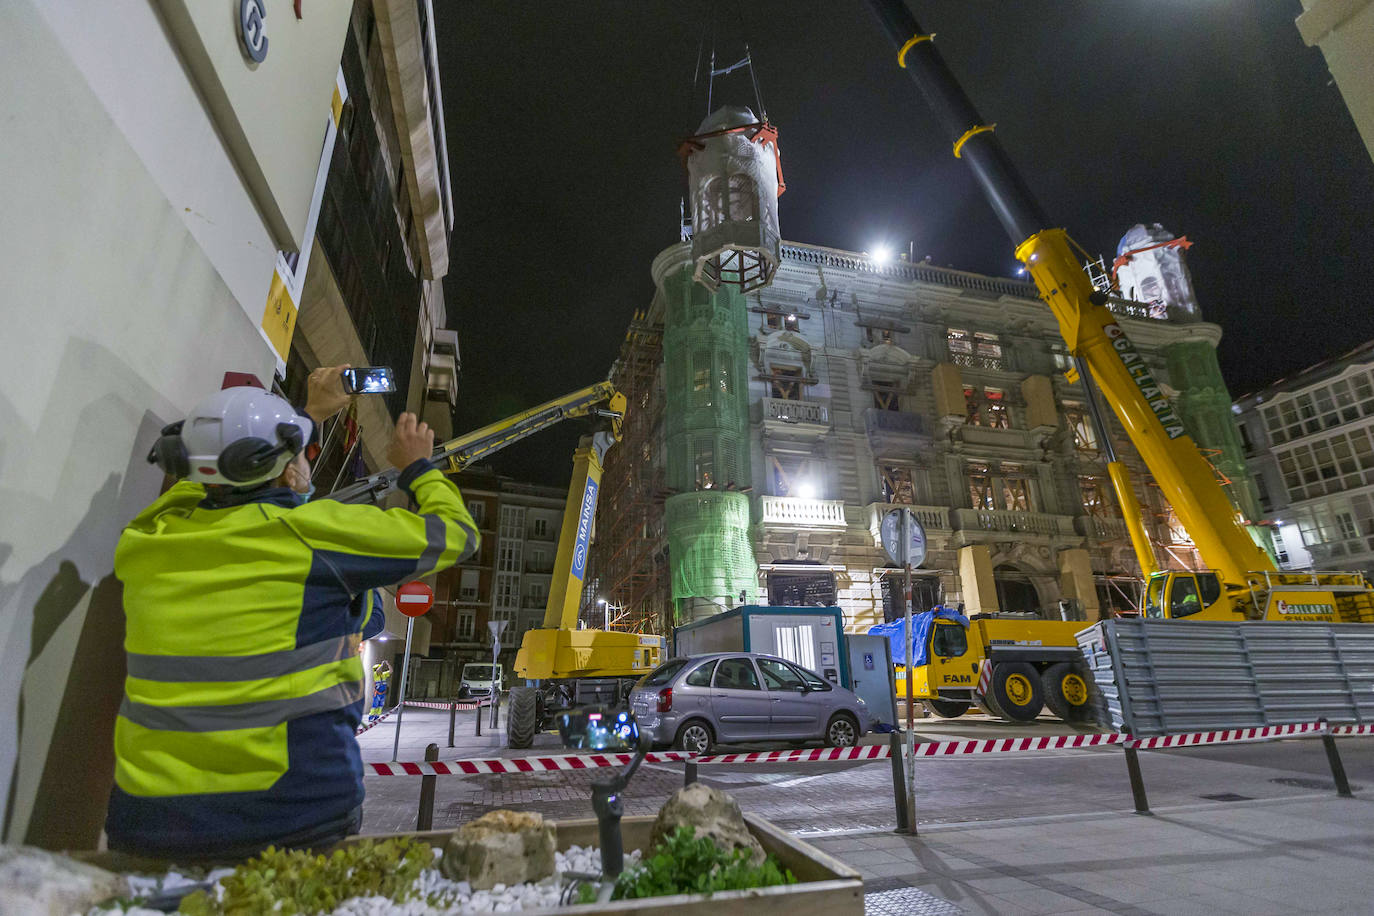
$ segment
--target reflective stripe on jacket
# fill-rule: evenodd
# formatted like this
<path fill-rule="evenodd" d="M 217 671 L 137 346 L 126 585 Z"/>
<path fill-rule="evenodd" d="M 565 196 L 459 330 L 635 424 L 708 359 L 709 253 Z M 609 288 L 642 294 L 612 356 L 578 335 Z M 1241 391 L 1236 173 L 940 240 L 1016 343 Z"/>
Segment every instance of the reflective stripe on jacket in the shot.
<path fill-rule="evenodd" d="M 353 732 L 361 718 L 366 683 L 358 651 L 367 617 L 380 610 L 371 590 L 441 571 L 471 554 L 479 544 L 476 528 L 456 486 L 428 462 L 416 462 L 399 481 L 416 503 L 416 511 L 343 504 L 325 499 L 298 506 L 289 490 L 270 488 L 214 503 L 200 484 L 178 483 L 127 526 L 117 546 L 115 569 L 124 586 L 128 672 L 115 730 L 116 780 L 107 826 L 111 847 L 147 852 L 194 851 L 208 845 L 264 842 L 344 816 L 362 801 L 361 764 Z"/>

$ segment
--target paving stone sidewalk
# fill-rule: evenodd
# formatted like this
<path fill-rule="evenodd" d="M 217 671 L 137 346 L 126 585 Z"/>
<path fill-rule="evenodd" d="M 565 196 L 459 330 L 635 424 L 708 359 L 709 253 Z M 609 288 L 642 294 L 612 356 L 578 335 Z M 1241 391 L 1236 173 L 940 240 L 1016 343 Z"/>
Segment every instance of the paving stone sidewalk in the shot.
<path fill-rule="evenodd" d="M 865 878 L 869 914 L 909 912 L 992 914 L 1205 914 L 1374 913 L 1374 799 L 1311 798 L 1224 803 L 1158 810 L 1151 817 L 1120 813 L 1055 818 L 1028 818 L 998 823 L 934 827 L 913 838 L 884 833 L 863 833 L 808 840 L 860 870 Z M 886 907 L 904 900 L 906 909 Z"/>

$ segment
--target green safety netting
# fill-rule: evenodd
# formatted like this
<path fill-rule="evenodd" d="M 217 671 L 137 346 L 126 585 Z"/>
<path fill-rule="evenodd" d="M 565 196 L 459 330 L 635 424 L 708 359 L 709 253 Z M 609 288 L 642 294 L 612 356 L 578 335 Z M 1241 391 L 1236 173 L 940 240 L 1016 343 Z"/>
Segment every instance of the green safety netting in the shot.
<path fill-rule="evenodd" d="M 752 596 L 757 591 L 757 572 L 749 535 L 749 497 L 740 491 L 752 485 L 748 415 L 748 324 L 745 300 L 736 288 L 726 286 L 713 293 L 694 281 L 688 267 L 664 280 L 666 300 L 664 335 L 665 403 L 663 419 L 666 484 L 679 494 L 668 499 L 664 512 L 674 598 L 705 598 L 734 602 L 742 589 Z"/>

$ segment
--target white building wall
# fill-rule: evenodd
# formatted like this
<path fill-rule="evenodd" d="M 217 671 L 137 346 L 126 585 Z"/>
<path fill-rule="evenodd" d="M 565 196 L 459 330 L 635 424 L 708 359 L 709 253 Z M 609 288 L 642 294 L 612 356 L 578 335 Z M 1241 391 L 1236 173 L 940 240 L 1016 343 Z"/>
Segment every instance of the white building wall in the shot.
<path fill-rule="evenodd" d="M 0 224 L 0 313 L 3 317 L 6 383 L 0 391 L 0 738 L 0 805 L 5 805 L 3 840 L 78 846 L 94 843 L 111 782 L 111 722 L 123 688 L 122 611 L 113 569 L 113 547 L 125 522 L 157 495 L 163 476 L 143 460 L 159 430 L 218 387 L 226 369 L 270 378 L 275 360 L 258 328 L 277 250 L 196 95 L 163 23 L 146 1 L 116 0 L 91 5 L 16 0 L 0 6 L 0 160 L 0 196 L 7 212 Z M 300 168 L 313 181 L 317 150 Z M 316 110 L 323 131 L 328 98 Z"/>

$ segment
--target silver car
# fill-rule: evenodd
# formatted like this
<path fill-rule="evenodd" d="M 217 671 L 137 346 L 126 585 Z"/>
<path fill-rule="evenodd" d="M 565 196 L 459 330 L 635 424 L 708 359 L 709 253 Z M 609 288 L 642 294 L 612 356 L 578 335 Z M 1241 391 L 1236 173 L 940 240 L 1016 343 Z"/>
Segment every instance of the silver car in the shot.
<path fill-rule="evenodd" d="M 870 713 L 864 701 L 849 690 L 831 684 L 818 675 L 782 658 L 752 653 L 738 652 L 669 659 L 640 681 L 629 697 L 641 734 L 649 735 L 656 744 L 705 754 L 715 743 L 822 740 L 832 746 L 853 746 L 871 727 Z"/>

